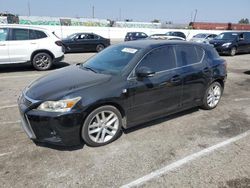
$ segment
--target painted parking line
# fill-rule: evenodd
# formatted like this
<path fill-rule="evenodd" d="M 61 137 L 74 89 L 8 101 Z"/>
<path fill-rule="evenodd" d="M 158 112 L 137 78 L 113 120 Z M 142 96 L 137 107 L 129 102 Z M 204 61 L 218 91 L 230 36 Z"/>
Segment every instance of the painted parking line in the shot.
<path fill-rule="evenodd" d="M 6 152 L 8 153 L 4 153 L 0 154 L 0 157 L 12 154 L 12 152 Z"/>
<path fill-rule="evenodd" d="M 0 124 L 3 124 L 1 125 L 6 124 L 14 124 L 21 123 L 21 121 L 19 120 L 15 121 L 12 121 L 0 122 Z"/>
<path fill-rule="evenodd" d="M 136 187 L 142 185 L 151 180 L 157 178 L 162 177 L 160 176 L 165 175 L 169 172 L 181 167 L 182 166 L 197 159 L 207 155 L 210 153 L 214 152 L 214 151 L 233 143 L 250 135 L 250 130 L 234 137 L 217 144 L 205 149 L 198 152 L 190 155 L 173 163 L 166 166 L 158 170 L 152 172 L 140 178 L 122 186 L 120 187 L 123 188 L 127 188 Z"/>
<path fill-rule="evenodd" d="M 10 108 L 14 108 L 19 106 L 17 104 L 13 104 L 11 105 L 2 106 L 1 105 L 0 110 Z"/>
<path fill-rule="evenodd" d="M 246 101 L 250 100 L 250 98 L 237 98 L 233 100 L 237 102 L 242 101 Z"/>
<path fill-rule="evenodd" d="M 45 74 L 33 74 L 31 75 L 24 75 L 20 76 L 22 75 L 18 76 L 4 76 L 0 77 L 0 79 L 6 79 L 19 78 L 32 77 L 42 76 Z"/>

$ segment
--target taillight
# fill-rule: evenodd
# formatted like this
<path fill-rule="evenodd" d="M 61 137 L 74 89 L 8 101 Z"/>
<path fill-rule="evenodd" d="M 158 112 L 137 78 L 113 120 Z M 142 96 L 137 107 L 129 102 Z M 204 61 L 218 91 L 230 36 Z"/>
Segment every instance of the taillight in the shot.
<path fill-rule="evenodd" d="M 63 45 L 62 41 L 56 41 L 55 44 L 59 46 L 63 46 Z"/>

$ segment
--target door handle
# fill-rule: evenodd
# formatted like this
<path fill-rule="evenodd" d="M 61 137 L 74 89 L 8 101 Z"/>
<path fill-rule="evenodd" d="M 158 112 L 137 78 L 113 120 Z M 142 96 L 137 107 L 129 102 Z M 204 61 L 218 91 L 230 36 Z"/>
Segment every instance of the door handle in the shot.
<path fill-rule="evenodd" d="M 32 42 L 29 44 L 36 44 L 38 43 Z"/>
<path fill-rule="evenodd" d="M 6 44 L 0 44 L 0 46 L 6 46 Z"/>
<path fill-rule="evenodd" d="M 176 75 L 172 77 L 170 81 L 173 83 L 176 83 L 181 81 L 181 79 L 179 75 Z"/>

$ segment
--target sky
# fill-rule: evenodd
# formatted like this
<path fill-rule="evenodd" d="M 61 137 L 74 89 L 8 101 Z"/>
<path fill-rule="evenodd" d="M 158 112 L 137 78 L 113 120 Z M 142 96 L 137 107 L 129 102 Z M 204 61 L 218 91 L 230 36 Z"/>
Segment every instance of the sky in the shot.
<path fill-rule="evenodd" d="M 149 22 L 155 19 L 159 19 L 162 22 L 171 21 L 174 23 L 189 23 L 195 14 L 195 9 L 197 12 L 196 21 L 221 22 L 229 22 L 236 23 L 242 18 L 246 18 L 250 19 L 250 0 L 210 0 L 206 1 L 198 0 L 154 0 L 156 1 L 148 0 L 0 0 L 0 12 L 7 12 L 25 16 L 29 14 L 28 4 L 30 4 L 30 12 L 31 16 L 45 16 L 68 17 L 79 17 L 92 18 L 93 8 L 94 6 L 94 14 L 95 18 L 117 20 L 131 19 L 134 21 L 144 21 Z"/>

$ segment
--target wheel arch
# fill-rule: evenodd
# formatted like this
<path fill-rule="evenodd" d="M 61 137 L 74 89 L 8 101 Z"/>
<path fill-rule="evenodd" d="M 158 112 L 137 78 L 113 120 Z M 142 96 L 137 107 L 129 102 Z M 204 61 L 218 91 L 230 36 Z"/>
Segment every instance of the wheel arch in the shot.
<path fill-rule="evenodd" d="M 127 124 L 126 113 L 123 107 L 119 104 L 115 102 L 103 102 L 101 103 L 97 103 L 90 106 L 86 109 L 86 113 L 87 112 L 85 117 L 83 121 L 85 121 L 85 120 L 90 113 L 94 110 L 100 107 L 105 106 L 114 106 L 121 114 L 123 123 L 122 121 L 122 127 L 125 128 L 127 127 Z"/>
<path fill-rule="evenodd" d="M 31 63 L 33 59 L 36 54 L 41 53 L 46 53 L 50 55 L 53 61 L 55 58 L 54 54 L 50 51 L 45 49 L 41 49 L 39 50 L 34 51 L 31 55 L 30 59 Z"/>

